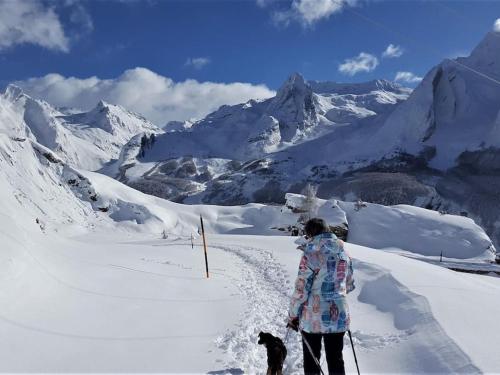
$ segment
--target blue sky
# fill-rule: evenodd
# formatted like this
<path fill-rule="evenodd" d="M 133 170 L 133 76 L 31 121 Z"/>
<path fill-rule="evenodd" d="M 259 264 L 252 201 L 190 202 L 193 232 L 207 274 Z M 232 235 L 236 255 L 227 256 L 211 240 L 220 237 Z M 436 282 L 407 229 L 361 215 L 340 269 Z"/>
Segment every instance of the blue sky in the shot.
<path fill-rule="evenodd" d="M 222 83 L 243 82 L 253 85 L 262 84 L 275 91 L 291 72 L 299 71 L 308 79 L 358 82 L 378 78 L 394 79 L 399 71 L 415 74 L 414 82 L 401 82 L 414 87 L 420 77 L 444 58 L 467 54 L 493 27 L 494 22 L 500 17 L 500 1 L 386 1 L 364 0 L 315 0 L 314 10 L 309 7 L 311 0 L 274 1 L 266 0 L 217 1 L 213 0 L 87 1 L 70 0 L 45 2 L 32 0 L 0 0 L 0 8 L 8 6 L 14 17 L 23 17 L 23 13 L 15 9 L 13 4 L 24 4 L 32 12 L 38 12 L 46 18 L 47 25 L 41 25 L 37 35 L 29 30 L 21 37 L 0 31 L 0 85 L 55 73 L 63 77 L 115 79 L 131 68 L 142 67 L 178 83 L 189 79 Z M 383 57 L 383 53 L 391 43 L 394 47 L 392 57 Z M 50 30 L 50 43 L 39 35 Z M 25 22 L 27 29 L 34 22 Z M 341 68 L 349 59 L 355 60 Z"/>

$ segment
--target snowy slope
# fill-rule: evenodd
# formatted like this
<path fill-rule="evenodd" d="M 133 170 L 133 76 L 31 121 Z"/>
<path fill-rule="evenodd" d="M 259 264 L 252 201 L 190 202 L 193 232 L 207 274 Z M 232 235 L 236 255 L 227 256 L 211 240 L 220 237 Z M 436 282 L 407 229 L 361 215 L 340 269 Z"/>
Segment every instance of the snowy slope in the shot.
<path fill-rule="evenodd" d="M 381 129 L 372 140 L 374 146 L 380 150 L 387 150 L 389 144 L 393 151 L 421 155 L 420 171 L 413 171 L 414 176 L 420 174 L 421 181 L 435 189 L 439 203 L 434 207 L 457 213 L 464 212 L 473 218 L 484 227 L 497 246 L 500 244 L 500 203 L 498 196 L 500 189 L 500 135 L 499 131 L 500 97 L 500 32 L 489 32 L 468 57 L 444 61 L 429 72 L 419 86 L 415 89 L 406 102 L 402 103 L 388 118 Z"/>
<path fill-rule="evenodd" d="M 478 225 L 469 218 L 453 215 L 443 214 L 417 207 L 404 205 L 392 206 L 387 206 L 365 203 L 366 207 L 356 210 L 354 203 L 346 202 L 339 202 L 339 206 L 345 211 L 350 230 L 348 240 L 356 244 L 378 249 L 397 248 L 425 256 L 439 256 L 442 252 L 444 257 L 464 259 L 479 259 L 493 260 L 495 251 L 490 239 Z"/>
<path fill-rule="evenodd" d="M 284 338 L 286 309 L 300 255 L 290 237 L 269 237 L 208 235 L 211 279 L 204 279 L 203 252 L 198 240 L 192 250 L 188 238 L 163 239 L 109 234 L 105 237 L 93 235 L 71 240 L 52 240 L 36 237 L 25 248 L 1 252 L 3 291 L 0 295 L 1 370 L 9 372 L 183 372 L 196 373 L 236 371 L 250 373 L 265 373 L 265 349 L 256 344 L 258 332 L 265 329 Z M 456 273 L 433 265 L 355 245 L 348 245 L 348 249 L 354 257 L 357 289 L 349 298 L 353 318 L 352 329 L 361 370 L 366 373 L 417 373 L 498 372 L 500 364 L 494 352 L 498 338 L 493 329 L 499 312 L 500 286 L 496 279 Z M 287 343 L 289 354 L 286 364 L 287 373 L 301 373 L 301 352 L 297 335 L 292 333 Z M 344 355 L 348 372 L 353 373 L 355 369 L 349 346 L 346 340 Z"/>
<path fill-rule="evenodd" d="M 216 157 L 228 159 L 246 160 L 259 157 L 315 138 L 361 119 L 389 111 L 394 104 L 405 99 L 409 93 L 408 89 L 383 81 L 367 84 L 350 84 L 351 91 L 344 86 L 340 93 L 326 91 L 317 83 L 307 83 L 301 75 L 294 73 L 281 87 L 274 98 L 262 101 L 254 101 L 234 106 L 224 106 L 191 126 L 189 133 L 177 132 L 159 137 L 157 145 L 144 156 L 146 161 L 191 155 L 201 157 Z M 325 85 L 334 85 L 325 81 Z"/>
<path fill-rule="evenodd" d="M 395 145 L 408 152 L 418 154 L 425 146 L 435 149 L 435 155 L 430 162 L 430 166 L 443 170 L 456 165 L 460 154 L 466 151 L 484 150 L 490 147 L 500 147 L 499 119 L 500 105 L 498 98 L 500 94 L 500 58 L 498 52 L 500 48 L 500 32 L 489 32 L 468 57 L 444 61 L 428 73 L 406 102 L 394 111 L 387 121 L 377 141 Z"/>
<path fill-rule="evenodd" d="M 0 195 L 10 198 L 3 201 L 0 208 L 5 217 L 12 217 L 17 226 L 52 234 L 61 232 L 74 233 L 90 230 L 129 232 L 160 233 L 164 230 L 176 235 L 189 235 L 197 230 L 200 213 L 207 217 L 207 229 L 219 232 L 235 232 L 251 234 L 259 233 L 263 234 L 280 233 L 272 227 L 296 223 L 297 215 L 282 212 L 281 207 L 252 204 L 241 207 L 187 206 L 175 203 L 144 194 L 102 174 L 76 169 L 65 162 L 49 149 L 30 139 L 11 136 L 0 132 Z"/>
<path fill-rule="evenodd" d="M 340 93 L 327 91 L 318 83 L 309 84 L 299 73 L 292 74 L 278 91 L 275 97 L 261 101 L 252 100 L 246 103 L 234 106 L 223 106 L 218 110 L 192 125 L 189 132 L 180 132 L 168 133 L 158 138 L 158 144 L 146 154 L 144 161 L 158 160 L 189 155 L 206 158 L 213 157 L 229 159 L 246 160 L 262 156 L 314 138 L 360 119 L 388 111 L 390 107 L 408 96 L 409 90 L 385 81 L 366 84 L 351 84 L 352 93 L 344 86 Z M 326 81 L 325 85 L 334 85 Z M 318 92 L 313 91 L 317 86 Z"/>
<path fill-rule="evenodd" d="M 304 145 L 297 146 L 302 155 L 311 155 L 305 150 L 324 149 L 336 170 L 345 171 L 345 163 L 354 169 L 376 163 L 382 159 L 394 159 L 402 164 L 406 153 L 421 158 L 431 168 L 444 171 L 464 163 L 464 154 L 468 152 L 478 152 L 495 155 L 500 145 L 499 121 L 500 105 L 498 98 L 500 94 L 500 32 L 489 32 L 468 57 L 446 60 L 430 70 L 412 93 L 385 118 L 379 126 L 371 126 L 373 132 L 366 132 L 366 127 L 357 129 L 354 137 L 344 131 L 339 138 L 347 140 L 343 143 L 336 142 L 332 134 L 315 141 L 314 146 Z M 336 85 L 329 85 L 325 83 L 316 83 L 324 91 L 344 89 Z M 493 160 L 482 160 L 484 167 L 499 167 Z M 297 152 L 290 149 L 287 156 Z M 363 162 L 356 167 L 355 161 Z"/>
<path fill-rule="evenodd" d="M 232 369 L 261 374 L 266 368 L 264 348 L 256 345 L 257 333 L 264 329 L 283 336 L 287 305 L 300 255 L 293 237 L 268 235 L 282 232 L 271 227 L 295 223 L 300 215 L 285 207 L 254 204 L 234 207 L 181 205 L 143 194 L 104 175 L 74 169 L 47 148 L 34 141 L 0 133 L 0 195 L 8 198 L 0 201 L 0 278 L 0 372 L 220 372 Z M 353 332 L 363 372 L 496 372 L 500 367 L 497 356 L 492 352 L 498 339 L 491 330 L 498 318 L 500 290 L 496 279 L 460 274 L 423 262 L 374 249 L 349 244 L 348 249 L 355 258 L 357 289 L 350 297 L 354 319 Z M 348 220 L 353 240 L 374 247 L 392 247 L 423 254 L 434 254 L 444 246 L 449 257 L 489 257 L 481 252 L 488 238 L 483 231 L 469 220 L 407 207 L 388 208 L 372 204 L 355 213 L 347 203 L 319 200 L 317 211 L 331 223 Z M 201 240 L 197 233 L 199 214 L 205 218 L 209 248 L 210 279 L 205 279 Z M 290 373 L 300 373 L 301 352 L 297 337 L 292 335 L 287 345 L 290 351 L 287 364 Z M 351 373 L 355 369 L 346 343 L 346 366 Z M 300 196 L 289 196 L 291 206 L 297 206 Z M 376 229 L 384 226 L 394 231 L 389 235 Z M 377 225 L 368 236 L 362 236 L 372 223 Z M 429 226 L 442 233 L 428 233 Z M 163 230 L 169 236 L 160 240 Z M 191 248 L 191 234 L 195 245 Z"/>
<path fill-rule="evenodd" d="M 145 192 L 177 201 L 195 203 L 238 204 L 250 202 L 281 202 L 288 188 L 309 178 L 314 180 L 321 179 L 313 168 L 331 167 L 331 171 L 320 171 L 323 175 L 348 166 L 366 165 L 366 148 L 349 147 L 354 143 L 361 144 L 374 132 L 396 105 L 407 98 L 411 91 L 389 81 L 375 81 L 359 84 L 339 84 L 331 82 L 307 82 L 298 74 L 293 74 L 282 86 L 274 98 L 262 101 L 254 101 L 234 106 L 225 106 L 192 125 L 172 123 L 165 134 L 158 136 L 150 147 L 140 148 L 132 146 L 138 142 L 134 139 L 126 146 L 127 158 L 121 158 L 113 165 L 106 167 L 103 172 Z M 276 193 L 271 192 L 268 183 L 272 180 L 277 187 Z M 137 152 L 135 159 L 132 150 Z"/>
<path fill-rule="evenodd" d="M 302 205 L 303 196 L 288 194 L 286 206 L 268 206 L 260 204 L 250 204 L 243 206 L 188 206 L 171 202 L 142 193 L 102 174 L 75 169 L 66 163 L 50 150 L 34 141 L 13 137 L 0 133 L 1 176 L 0 183 L 2 196 L 15 198 L 4 202 L 2 211 L 7 215 L 12 215 L 21 227 L 29 223 L 31 227 L 50 233 L 63 230 L 80 232 L 98 227 L 101 232 L 110 228 L 137 232 L 160 233 L 165 230 L 176 235 L 190 235 L 198 226 L 199 214 L 205 215 L 209 229 L 218 233 L 260 234 L 279 234 L 277 228 L 296 224 L 302 215 L 300 210 L 294 210 Z M 428 210 L 405 206 L 388 207 L 372 204 L 355 213 L 353 204 L 329 200 L 315 199 L 314 213 L 326 218 L 332 225 L 350 225 L 349 239 L 353 242 L 372 247 L 397 247 L 425 255 L 438 255 L 442 248 L 452 252 L 446 256 L 458 258 L 488 257 L 491 242 L 483 230 L 470 219 L 451 215 L 443 215 Z M 380 228 L 397 231 L 401 229 L 403 224 L 408 226 L 403 233 L 415 232 L 415 236 L 424 242 L 417 244 L 394 234 L 376 235 Z M 449 250 L 458 233 L 464 242 Z"/>
<path fill-rule="evenodd" d="M 25 94 L 17 86 L 9 85 L 6 90 L 0 97 L 0 129 L 18 137 L 28 137 L 51 149 L 72 165 L 86 169 L 95 170 L 110 160 L 118 157 L 121 147 L 135 135 L 144 132 L 148 133 L 159 132 L 158 128 L 142 117 L 126 110 L 121 107 L 101 102 L 92 110 L 86 113 L 66 114 L 59 111 L 44 101 L 34 99 Z"/>

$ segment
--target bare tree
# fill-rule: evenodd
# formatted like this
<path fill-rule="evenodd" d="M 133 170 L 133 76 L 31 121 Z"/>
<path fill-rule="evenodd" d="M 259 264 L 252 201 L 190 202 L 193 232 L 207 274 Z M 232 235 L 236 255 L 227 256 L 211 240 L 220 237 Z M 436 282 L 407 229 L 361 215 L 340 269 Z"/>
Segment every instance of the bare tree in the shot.
<path fill-rule="evenodd" d="M 319 204 L 317 196 L 317 186 L 313 186 L 309 182 L 302 191 L 302 193 L 305 197 L 303 205 L 301 209 L 303 212 L 299 221 L 305 222 L 313 217 L 317 216 L 317 212 L 319 207 Z"/>

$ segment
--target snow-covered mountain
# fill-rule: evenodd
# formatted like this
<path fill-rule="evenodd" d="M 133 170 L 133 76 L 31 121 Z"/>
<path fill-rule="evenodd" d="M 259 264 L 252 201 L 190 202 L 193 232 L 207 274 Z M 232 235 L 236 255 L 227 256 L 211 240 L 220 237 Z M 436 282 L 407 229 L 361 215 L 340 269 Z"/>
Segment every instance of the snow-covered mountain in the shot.
<path fill-rule="evenodd" d="M 358 84 L 339 84 L 331 82 L 306 82 L 300 74 L 293 74 L 282 86 L 275 97 L 261 101 L 252 100 L 243 104 L 223 107 L 194 124 L 173 123 L 167 133 L 154 137 L 154 141 L 143 140 L 143 147 L 138 147 L 138 140 L 133 140 L 123 149 L 128 157 L 120 157 L 115 165 L 106 167 L 103 171 L 143 191 L 182 202 L 187 197 L 189 202 L 208 202 L 226 204 L 235 204 L 256 201 L 282 201 L 287 188 L 318 174 L 325 175 L 334 170 L 333 162 L 337 159 L 353 165 L 362 162 L 362 158 L 352 158 L 352 153 L 338 151 L 334 144 L 344 145 L 349 142 L 363 142 L 377 127 L 396 105 L 408 97 L 410 90 L 388 81 L 376 81 Z M 270 180 L 276 181 L 280 187 L 272 197 L 266 198 Z M 257 196 L 263 188 L 263 196 Z M 359 137 L 361 131 L 366 137 Z M 332 159 L 332 151 L 337 153 Z"/>
<path fill-rule="evenodd" d="M 170 123 L 177 130 L 188 130 L 188 132 L 178 131 L 159 136 L 154 147 L 147 151 L 143 161 L 153 161 L 189 155 L 202 158 L 223 158 L 243 161 L 263 156 L 318 137 L 361 119 L 388 112 L 392 105 L 407 98 L 410 90 L 386 81 L 378 81 L 365 84 L 355 84 L 339 86 L 336 92 L 334 83 L 305 82 L 300 74 L 292 74 L 278 91 L 275 97 L 260 101 L 252 100 L 246 103 L 233 106 L 223 106 L 203 119 L 189 126 L 184 124 Z"/>
<path fill-rule="evenodd" d="M 431 70 L 405 103 L 395 110 L 387 120 L 378 137 L 378 141 L 394 145 L 407 152 L 416 155 L 425 149 L 432 152 L 429 165 L 440 170 L 446 170 L 459 164 L 459 156 L 466 151 L 481 151 L 500 147 L 500 67 L 500 32 L 490 32 L 486 36 L 472 52 L 469 57 L 446 60 Z"/>
<path fill-rule="evenodd" d="M 189 203 L 241 204 L 251 202 L 268 202 L 283 203 L 284 192 L 300 192 L 308 182 L 317 185 L 319 195 L 326 198 L 335 197 L 347 200 L 360 199 L 385 204 L 405 203 L 470 216 L 481 223 L 500 246 L 500 201 L 496 198 L 500 192 L 500 53 L 500 32 L 490 32 L 468 57 L 444 61 L 431 70 L 413 92 L 388 81 L 375 81 L 358 84 L 306 81 L 298 74 L 293 74 L 281 87 L 274 98 L 221 108 L 194 124 L 172 124 L 172 131 L 149 140 L 133 140 L 127 145 L 118 161 L 102 171 L 142 191 L 177 201 Z"/>
<path fill-rule="evenodd" d="M 413 92 L 396 84 L 381 80 L 358 84 L 306 81 L 299 73 L 292 74 L 273 98 L 220 108 L 197 122 L 170 122 L 162 131 L 143 118 L 120 107 L 101 102 L 89 112 L 81 113 L 73 109 L 56 109 L 44 101 L 32 99 L 15 86 L 9 86 L 0 97 L 0 117 L 4 132 L 14 139 L 29 139 L 52 150 L 69 165 L 89 170 L 98 170 L 146 193 L 180 202 L 232 205 L 253 202 L 284 203 L 285 192 L 299 192 L 309 183 L 318 186 L 318 194 L 325 198 L 335 197 L 345 200 L 357 199 L 390 205 L 404 203 L 470 216 L 484 226 L 491 237 L 500 245 L 500 201 L 496 198 L 500 192 L 500 87 L 500 33 L 492 32 L 474 49 L 469 57 L 444 61 L 429 72 Z"/>
<path fill-rule="evenodd" d="M 89 112 L 77 113 L 73 110 L 59 110 L 44 101 L 31 98 L 16 86 L 9 85 L 0 97 L 0 109 L 1 129 L 16 137 L 26 137 L 36 141 L 52 150 L 65 160 L 75 166 L 90 170 L 96 170 L 112 159 L 117 158 L 123 145 L 138 133 L 148 133 L 161 132 L 158 128 L 141 116 L 128 111 L 121 107 L 100 101 L 96 107 Z"/>
<path fill-rule="evenodd" d="M 430 71 L 408 99 L 403 103 L 388 117 L 380 131 L 372 141 L 381 150 L 390 145 L 396 156 L 389 164 L 394 168 L 394 163 L 401 163 L 401 155 L 414 166 L 412 173 L 422 182 L 434 189 L 440 198 L 429 205 L 435 208 L 455 212 L 460 211 L 473 217 L 484 227 L 499 245 L 500 242 L 500 151 L 500 32 L 489 32 L 468 57 L 444 61 Z"/>

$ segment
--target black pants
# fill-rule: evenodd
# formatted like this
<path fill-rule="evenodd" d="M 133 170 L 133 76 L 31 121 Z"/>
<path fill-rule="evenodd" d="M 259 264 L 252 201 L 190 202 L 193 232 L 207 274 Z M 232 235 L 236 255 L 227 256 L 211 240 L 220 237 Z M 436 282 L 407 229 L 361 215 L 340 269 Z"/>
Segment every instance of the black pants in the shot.
<path fill-rule="evenodd" d="M 303 331 L 303 346 L 304 368 L 305 375 L 320 374 L 320 371 L 309 351 L 304 341 L 304 337 L 310 345 L 314 355 L 321 364 L 321 347 L 322 337 L 324 340 L 325 349 L 328 368 L 329 375 L 338 374 L 345 374 L 344 364 L 342 352 L 343 348 L 343 339 L 345 332 L 324 334 L 314 333 L 308 333 Z"/>

